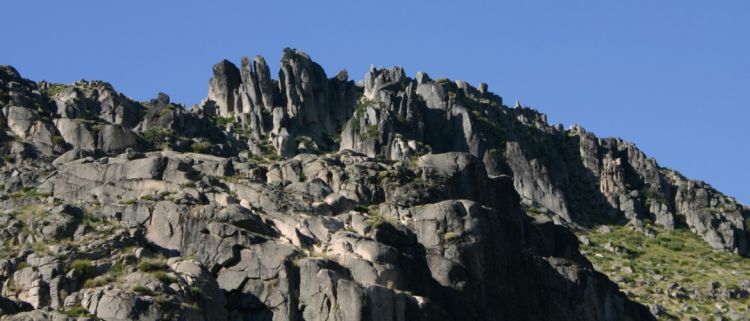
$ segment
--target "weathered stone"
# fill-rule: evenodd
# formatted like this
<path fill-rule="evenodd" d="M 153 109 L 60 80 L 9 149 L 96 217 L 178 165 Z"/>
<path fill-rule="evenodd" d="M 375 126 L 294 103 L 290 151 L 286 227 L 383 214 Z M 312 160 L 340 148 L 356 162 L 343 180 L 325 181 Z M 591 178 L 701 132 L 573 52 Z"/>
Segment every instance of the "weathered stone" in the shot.
<path fill-rule="evenodd" d="M 138 140 L 138 136 L 130 130 L 120 125 L 104 125 L 98 133 L 97 147 L 106 153 L 111 154 L 119 154 L 129 148 L 140 149 L 140 144 Z"/>

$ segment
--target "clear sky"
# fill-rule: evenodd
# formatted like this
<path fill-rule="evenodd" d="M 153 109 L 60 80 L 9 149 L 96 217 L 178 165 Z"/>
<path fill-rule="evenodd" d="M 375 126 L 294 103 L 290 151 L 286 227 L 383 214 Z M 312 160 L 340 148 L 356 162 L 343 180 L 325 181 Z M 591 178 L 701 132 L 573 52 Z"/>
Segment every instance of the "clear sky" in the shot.
<path fill-rule="evenodd" d="M 548 114 L 551 123 L 580 124 L 601 137 L 616 136 L 632 141 L 661 164 L 708 183 L 750 205 L 750 0 L 639 0 L 407 1 L 175 1 L 161 0 L 95 1 L 7 0 L 0 5 L 3 32 L 0 41 L 0 64 L 13 64 L 27 79 L 71 82 L 81 78 L 109 80 L 120 92 L 139 100 L 153 97 L 160 91 L 189 106 L 205 98 L 212 65 L 224 57 L 238 63 L 241 56 L 265 55 L 275 75 L 283 47 L 294 47 L 306 51 L 332 75 L 344 67 L 353 79 L 361 79 L 369 65 L 402 65 L 411 77 L 418 71 L 427 71 L 431 76 L 486 83 L 510 105 L 517 99 Z"/>

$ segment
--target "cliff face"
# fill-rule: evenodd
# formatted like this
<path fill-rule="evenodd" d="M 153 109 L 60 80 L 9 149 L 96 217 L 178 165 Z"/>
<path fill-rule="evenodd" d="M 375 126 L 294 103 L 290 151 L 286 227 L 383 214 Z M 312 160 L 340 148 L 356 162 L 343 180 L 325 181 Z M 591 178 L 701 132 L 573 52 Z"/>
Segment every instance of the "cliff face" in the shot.
<path fill-rule="evenodd" d="M 485 83 L 477 89 L 462 81 L 432 80 L 424 73 L 417 74 L 416 79 L 408 78 L 402 68 L 381 69 L 373 68 L 365 75 L 363 89 L 355 86 L 341 75 L 327 81 L 318 65 L 310 61 L 308 56 L 288 50 L 282 60 L 281 83 L 277 88 L 275 105 L 287 106 L 273 113 L 273 123 L 270 139 L 280 156 L 289 157 L 301 151 L 309 151 L 310 145 L 286 143 L 302 140 L 311 143 L 313 149 L 328 150 L 337 146 L 330 141 L 339 141 L 337 149 L 356 151 L 368 156 L 391 160 L 403 160 L 427 153 L 463 152 L 470 153 L 483 161 L 490 175 L 510 175 L 525 204 L 561 222 L 585 224 L 622 220 L 638 224 L 647 219 L 669 230 L 681 224 L 703 237 L 713 248 L 727 250 L 744 256 L 748 256 L 748 241 L 744 222 L 749 213 L 743 206 L 704 183 L 690 180 L 674 171 L 661 167 L 632 144 L 619 139 L 601 139 L 577 125 L 567 130 L 547 124 L 545 115 L 526 107 L 507 108 L 501 98 L 489 92 Z"/>
<path fill-rule="evenodd" d="M 402 68 L 370 69 L 359 86 L 343 71 L 331 78 L 304 53 L 287 48 L 282 58 L 278 81 L 273 79 L 264 58 L 243 58 L 240 68 L 225 60 L 214 66 L 207 99 L 189 110 L 175 104 L 163 93 L 148 103 L 132 101 L 106 83 L 81 81 L 68 85 L 26 81 L 13 67 L 0 68 L 0 148 L 3 183 L 0 276 L 3 282 L 0 315 L 12 320 L 64 318 L 68 315 L 91 315 L 107 320 L 466 320 L 653 320 L 647 308 L 628 299 L 579 252 L 577 239 L 568 227 L 587 228 L 607 221 L 639 227 L 653 222 L 667 229 L 688 227 L 716 249 L 748 255 L 745 221 L 750 213 L 742 205 L 707 186 L 660 167 L 631 144 L 617 139 L 600 139 L 578 127 L 567 130 L 548 125 L 543 114 L 525 107 L 509 108 L 482 83 L 477 89 L 461 81 L 432 80 L 422 72 L 409 79 Z"/>

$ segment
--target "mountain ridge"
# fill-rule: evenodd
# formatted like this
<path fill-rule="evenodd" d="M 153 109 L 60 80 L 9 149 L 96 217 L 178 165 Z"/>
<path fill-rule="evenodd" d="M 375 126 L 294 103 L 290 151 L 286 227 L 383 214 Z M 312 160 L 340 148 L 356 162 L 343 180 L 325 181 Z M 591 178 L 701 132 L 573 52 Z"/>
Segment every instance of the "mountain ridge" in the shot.
<path fill-rule="evenodd" d="M 689 229 L 715 249 L 747 257 L 749 209 L 707 185 L 660 166 L 632 144 L 616 138 L 601 139 L 579 127 L 549 126 L 543 113 L 521 106 L 510 108 L 484 84 L 474 87 L 462 81 L 433 80 L 423 71 L 409 79 L 401 67 L 370 69 L 361 83 L 354 83 L 345 70 L 330 78 L 305 52 L 286 48 L 276 80 L 262 57 L 242 58 L 240 68 L 224 59 L 213 67 L 206 100 L 188 110 L 161 93 L 149 102 L 134 102 L 103 81 L 79 81 L 70 85 L 27 81 L 12 67 L 0 67 L 1 142 L 3 189 L 0 195 L 7 227 L 0 233 L 9 248 L 19 251 L 4 258 L 3 297 L 11 300 L 8 310 L 40 314 L 40 319 L 53 318 L 56 312 L 43 310 L 79 311 L 105 319 L 166 318 L 296 320 L 350 320 L 457 319 L 468 316 L 481 320 L 508 318 L 523 320 L 645 320 L 654 318 L 645 307 L 628 299 L 579 252 L 574 230 L 594 228 L 603 223 L 626 225 L 647 236 L 654 229 Z M 117 302 L 119 310 L 106 308 L 100 302 Z M 88 256 L 84 249 L 94 246 L 104 249 Z M 210 291 L 212 300 L 191 292 Z"/>

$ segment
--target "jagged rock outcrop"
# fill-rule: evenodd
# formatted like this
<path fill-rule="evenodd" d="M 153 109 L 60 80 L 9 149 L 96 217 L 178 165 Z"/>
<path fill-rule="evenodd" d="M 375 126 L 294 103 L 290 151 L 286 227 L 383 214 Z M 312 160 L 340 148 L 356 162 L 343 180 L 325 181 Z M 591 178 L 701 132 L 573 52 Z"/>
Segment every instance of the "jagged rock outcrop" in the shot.
<path fill-rule="evenodd" d="M 143 231 L 145 241 L 168 253 L 193 257 L 215 275 L 218 286 L 224 293 L 229 319 L 264 318 L 275 320 L 320 320 L 330 318 L 345 320 L 380 320 L 388 315 L 398 320 L 456 319 L 466 317 L 483 320 L 510 318 L 522 320 L 638 320 L 650 318 L 646 309 L 627 300 L 608 279 L 593 271 L 590 263 L 577 252 L 576 238 L 561 226 L 536 224 L 522 212 L 509 176 L 488 177 L 481 161 L 466 153 L 433 154 L 421 157 L 414 168 L 402 163 L 384 164 L 359 155 L 346 153 L 324 157 L 304 154 L 266 168 L 265 175 L 257 175 L 226 160 L 202 156 L 204 163 L 191 163 L 197 155 L 161 152 L 134 158 L 124 154 L 116 158 L 73 161 L 43 183 L 39 190 L 67 202 L 86 198 L 82 192 L 89 192 L 89 199 L 112 205 L 122 199 L 135 199 L 100 211 L 100 215 Z M 82 306 L 99 317 L 113 315 L 146 318 L 167 314 L 129 292 L 94 290 L 83 291 Z M 367 210 L 334 212 L 326 200 L 333 194 L 349 199 Z M 116 299 L 121 310 L 100 310 L 90 303 Z M 599 310 L 605 301 L 610 310 Z"/>
<path fill-rule="evenodd" d="M 316 151 L 320 149 L 331 149 L 335 142 L 333 138 L 352 113 L 357 96 L 353 81 L 348 80 L 347 72 L 342 71 L 335 77 L 328 79 L 322 67 L 316 63 L 304 52 L 292 49 L 285 49 L 281 62 L 278 81 L 271 79 L 268 66 L 263 58 L 259 56 L 255 57 L 252 62 L 246 57 L 242 58 L 241 70 L 229 61 L 224 60 L 214 66 L 214 75 L 210 82 L 208 99 L 198 108 L 222 117 L 229 117 L 238 121 L 233 125 L 243 132 L 251 150 L 256 153 L 274 153 L 285 157 L 292 156 L 299 151 Z"/>
<path fill-rule="evenodd" d="M 506 320 L 654 320 L 648 309 L 628 298 L 584 257 L 570 228 L 590 228 L 604 222 L 641 226 L 650 221 L 667 229 L 690 228 L 714 248 L 748 256 L 746 224 L 750 211 L 732 198 L 659 165 L 631 144 L 618 139 L 600 139 L 579 127 L 549 126 L 544 115 L 528 107 L 509 108 L 482 83 L 477 89 L 465 82 L 431 78 L 423 72 L 410 79 L 401 67 L 370 69 L 358 85 L 343 70 L 331 79 L 310 56 L 298 50 L 285 49 L 276 81 L 263 57 L 242 58 L 240 69 L 226 59 L 214 66 L 207 99 L 189 110 L 160 93 L 150 102 L 134 102 L 101 81 L 80 81 L 70 85 L 28 81 L 11 67 L 0 67 L 0 178 L 0 238 L 7 247 L 0 252 L 0 313 L 8 320 L 48 320 L 90 315 L 107 320 Z"/>
<path fill-rule="evenodd" d="M 238 98 L 238 92 L 241 81 L 239 69 L 233 64 L 227 60 L 223 60 L 213 66 L 213 77 L 210 82 L 209 87 L 208 99 L 215 104 L 217 114 L 223 116 L 231 116 L 236 112 L 241 113 L 243 110 L 241 102 Z"/>

